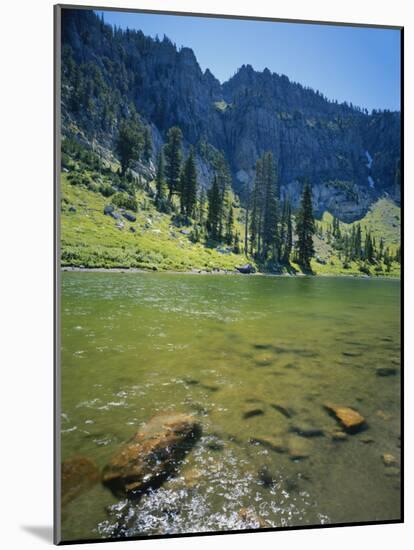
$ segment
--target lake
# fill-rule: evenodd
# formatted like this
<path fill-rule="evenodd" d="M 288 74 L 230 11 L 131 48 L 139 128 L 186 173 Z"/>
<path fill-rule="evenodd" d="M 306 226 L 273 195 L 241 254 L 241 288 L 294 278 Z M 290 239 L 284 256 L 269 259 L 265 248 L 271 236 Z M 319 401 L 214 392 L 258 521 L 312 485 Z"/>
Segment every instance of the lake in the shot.
<path fill-rule="evenodd" d="M 117 499 L 100 483 L 65 506 L 62 512 L 62 540 L 228 530 L 257 527 L 257 522 L 274 527 L 400 519 L 400 474 L 398 466 L 384 464 L 384 453 L 400 461 L 400 281 L 354 278 L 168 274 L 162 273 L 62 273 L 61 330 L 61 448 L 63 460 L 79 455 L 89 457 L 102 468 L 121 444 L 137 431 L 140 425 L 159 411 L 193 413 L 202 425 L 203 437 L 184 460 L 177 476 L 136 502 Z M 322 407 L 326 401 L 354 408 L 366 418 L 367 430 L 337 438 L 338 422 Z"/>

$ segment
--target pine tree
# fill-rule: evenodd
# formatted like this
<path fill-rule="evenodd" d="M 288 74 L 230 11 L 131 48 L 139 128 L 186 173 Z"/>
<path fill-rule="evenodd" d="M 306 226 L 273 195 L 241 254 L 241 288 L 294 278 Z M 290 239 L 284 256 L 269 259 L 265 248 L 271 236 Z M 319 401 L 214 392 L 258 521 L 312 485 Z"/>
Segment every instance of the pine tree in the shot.
<path fill-rule="evenodd" d="M 143 157 L 145 162 L 147 163 L 150 161 L 152 154 L 153 149 L 152 140 L 152 136 L 150 128 L 147 125 L 144 130 L 143 139 Z"/>
<path fill-rule="evenodd" d="M 291 209 L 290 202 L 287 200 L 284 205 L 284 219 L 285 233 L 283 237 L 282 246 L 282 262 L 285 264 L 289 264 L 293 243 L 293 235 L 291 213 Z"/>
<path fill-rule="evenodd" d="M 129 121 L 124 120 L 120 123 L 116 146 L 117 153 L 119 154 L 121 166 L 121 174 L 124 176 L 132 161 L 139 158 L 142 147 L 143 140 L 138 123 L 133 119 Z"/>
<path fill-rule="evenodd" d="M 230 246 L 233 242 L 234 237 L 233 232 L 234 220 L 233 209 L 231 205 L 228 212 L 228 216 L 226 226 L 226 243 Z"/>
<path fill-rule="evenodd" d="M 198 222 L 201 227 L 203 227 L 206 222 L 206 208 L 207 196 L 204 187 L 202 187 L 201 190 L 199 199 L 198 204 Z"/>
<path fill-rule="evenodd" d="M 220 188 L 217 176 L 215 176 L 211 187 L 208 194 L 208 210 L 207 227 L 210 236 L 213 240 L 217 240 L 219 236 L 219 230 L 221 206 L 221 197 Z"/>
<path fill-rule="evenodd" d="M 179 127 L 173 127 L 168 130 L 167 136 L 168 140 L 164 150 L 166 163 L 166 180 L 169 193 L 168 197 L 171 202 L 173 193 L 179 193 L 180 189 L 181 166 L 182 158 L 182 133 Z"/>
<path fill-rule="evenodd" d="M 385 243 L 383 238 L 382 236 L 380 240 L 379 249 L 377 255 L 378 260 L 381 261 L 383 258 Z"/>
<path fill-rule="evenodd" d="M 156 202 L 159 203 L 163 201 L 165 197 L 165 191 L 164 168 L 164 155 L 162 149 L 161 149 L 157 157 L 157 161 L 156 184 Z"/>
<path fill-rule="evenodd" d="M 401 247 L 399 246 L 396 251 L 395 254 L 394 260 L 399 263 L 401 264 Z"/>
<path fill-rule="evenodd" d="M 252 195 L 252 204 L 250 224 L 250 240 L 251 254 L 254 255 L 255 253 L 260 254 L 260 238 L 262 214 L 261 210 L 262 204 L 263 172 L 263 163 L 261 158 L 256 161 L 256 168 L 254 185 Z"/>
<path fill-rule="evenodd" d="M 399 194 L 401 189 L 401 163 L 399 157 L 396 162 L 394 181 L 395 194 Z"/>
<path fill-rule="evenodd" d="M 312 194 L 310 186 L 308 182 L 306 182 L 302 193 L 300 209 L 297 214 L 296 223 L 296 231 L 297 235 L 296 252 L 298 264 L 304 269 L 308 271 L 310 270 L 310 260 L 314 255 L 313 236 L 315 232 L 315 225 L 312 204 Z"/>
<path fill-rule="evenodd" d="M 367 230 L 365 238 L 364 253 L 364 259 L 370 263 L 374 263 L 374 251 L 373 244 L 370 232 L 368 231 Z"/>
<path fill-rule="evenodd" d="M 222 239 L 227 220 L 229 210 L 231 203 L 231 176 L 229 168 L 224 156 L 220 155 L 215 163 L 216 172 L 220 193 L 220 210 L 219 215 L 218 236 L 217 234 L 218 239 Z"/>
<path fill-rule="evenodd" d="M 274 259 L 278 262 L 277 252 L 279 243 L 278 234 L 278 199 L 277 182 L 272 152 L 268 152 L 264 156 L 263 160 L 265 195 L 263 221 L 263 247 L 262 256 L 265 260 L 271 252 Z"/>
<path fill-rule="evenodd" d="M 241 241 L 239 233 L 237 232 L 234 238 L 234 245 L 233 250 L 235 254 L 239 254 L 242 252 L 241 247 Z"/>
<path fill-rule="evenodd" d="M 355 250 L 355 258 L 359 260 L 362 256 L 362 232 L 360 224 L 358 224 L 357 227 L 355 237 L 355 246 L 354 244 Z"/>
<path fill-rule="evenodd" d="M 181 208 L 181 212 L 188 217 L 193 217 L 197 199 L 197 189 L 198 185 L 197 178 L 197 172 L 195 162 L 193 149 L 191 148 L 183 169 L 181 177 L 181 193 L 180 198 Z"/>

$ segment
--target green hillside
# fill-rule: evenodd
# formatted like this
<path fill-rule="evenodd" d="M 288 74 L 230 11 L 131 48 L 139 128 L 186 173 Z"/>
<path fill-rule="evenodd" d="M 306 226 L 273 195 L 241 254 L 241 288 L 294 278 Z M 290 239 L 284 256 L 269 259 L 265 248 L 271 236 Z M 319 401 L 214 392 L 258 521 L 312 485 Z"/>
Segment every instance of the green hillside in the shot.
<path fill-rule="evenodd" d="M 74 185 L 68 181 L 68 174 L 62 172 L 61 181 L 61 262 L 63 267 L 108 268 L 134 268 L 179 271 L 201 270 L 210 272 L 216 270 L 233 270 L 247 261 L 244 255 L 230 252 L 228 247 L 217 245 L 210 248 L 200 243 L 193 243 L 191 237 L 192 227 L 176 227 L 172 215 L 158 212 L 145 191 L 140 190 L 135 193 L 139 209 L 133 215 L 137 218 L 134 223 L 122 217 L 118 220 L 104 214 L 104 207 L 112 203 L 110 199 L 84 185 Z M 380 199 L 360 222 L 364 232 L 367 227 L 378 239 L 382 236 L 394 252 L 399 241 L 399 229 L 400 209 L 390 199 Z M 312 259 L 312 269 L 316 275 L 362 275 L 358 264 L 352 261 L 346 269 L 342 260 L 326 239 L 316 236 L 314 240 L 317 259 Z M 399 264 L 393 261 L 391 269 L 388 273 L 383 265 L 371 268 L 371 275 L 399 276 Z M 242 210 L 237 210 L 235 218 L 236 229 L 243 239 L 244 229 L 239 220 L 244 214 Z M 319 224 L 326 230 L 332 223 L 332 216 L 326 212 Z M 340 222 L 341 230 L 350 231 L 353 225 Z M 292 267 L 300 272 L 299 267 L 292 262 Z M 250 263 L 255 263 L 249 258 Z"/>
<path fill-rule="evenodd" d="M 133 214 L 136 218 L 136 222 L 130 222 L 122 216 L 119 221 L 104 213 L 104 208 L 111 200 L 82 186 L 74 185 L 68 182 L 67 174 L 62 174 L 61 183 L 61 260 L 62 266 L 97 268 L 134 268 L 183 271 L 198 270 L 233 270 L 246 260 L 243 256 L 228 252 L 225 246 L 219 248 L 222 252 L 191 241 L 191 228 L 175 227 L 171 215 L 159 213 L 144 191 L 137 191 L 138 211 Z"/>
<path fill-rule="evenodd" d="M 389 248 L 390 253 L 394 256 L 400 245 L 400 208 L 390 198 L 382 198 L 373 204 L 363 219 L 350 223 L 338 222 L 342 234 L 350 234 L 354 226 L 360 225 L 363 238 L 369 231 L 378 244 L 383 238 L 385 246 Z M 312 268 L 316 274 L 361 275 L 360 265 L 356 262 L 349 262 L 346 268 L 344 262 L 332 245 L 327 242 L 326 233 L 332 225 L 334 218 L 329 212 L 325 212 L 321 220 L 316 223 L 323 230 L 324 238 L 318 236 L 314 238 L 316 255 L 323 263 L 319 263 L 316 259 L 312 259 Z M 396 277 L 400 277 L 400 264 L 392 260 L 389 271 L 382 261 L 376 265 L 368 266 L 371 275 L 376 275 Z"/>

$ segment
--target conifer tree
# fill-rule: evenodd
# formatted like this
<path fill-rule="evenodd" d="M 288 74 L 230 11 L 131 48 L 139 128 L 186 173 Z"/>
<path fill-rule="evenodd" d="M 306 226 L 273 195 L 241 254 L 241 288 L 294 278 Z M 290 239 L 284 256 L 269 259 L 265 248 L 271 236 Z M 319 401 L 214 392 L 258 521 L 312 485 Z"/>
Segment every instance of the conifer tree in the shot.
<path fill-rule="evenodd" d="M 228 212 L 231 204 L 231 176 L 230 171 L 224 156 L 220 156 L 216 161 L 215 165 L 220 193 L 220 206 L 219 217 L 218 234 L 217 236 L 220 240 L 223 236 L 224 230 L 226 226 L 228 216 Z"/>
<path fill-rule="evenodd" d="M 143 139 L 137 121 L 132 119 L 131 121 L 124 120 L 120 123 L 118 135 L 116 143 L 116 149 L 120 158 L 121 168 L 121 174 L 125 175 L 133 159 L 138 159 L 142 148 Z"/>
<path fill-rule="evenodd" d="M 166 170 L 165 168 L 166 180 L 169 194 L 168 195 L 170 202 L 173 194 L 180 192 L 181 163 L 182 161 L 182 133 L 179 127 L 173 127 L 168 130 L 167 136 L 168 140 L 164 150 L 166 163 Z"/>
<path fill-rule="evenodd" d="M 161 149 L 157 157 L 157 161 L 156 184 L 156 202 L 159 203 L 165 198 L 165 194 L 164 165 L 164 155 L 162 149 Z"/>
<path fill-rule="evenodd" d="M 401 263 L 401 247 L 399 246 L 396 251 L 395 256 L 395 258 L 394 258 L 396 262 Z"/>
<path fill-rule="evenodd" d="M 262 255 L 265 260 L 272 251 L 275 260 L 278 261 L 277 252 L 279 242 L 278 237 L 278 201 L 277 182 L 272 152 L 269 152 L 264 155 L 263 162 L 265 197 L 264 203 L 263 224 L 263 248 Z"/>
<path fill-rule="evenodd" d="M 374 251 L 373 244 L 370 232 L 368 231 L 367 230 L 365 238 L 364 255 L 364 259 L 370 263 L 373 263 L 374 259 Z"/>
<path fill-rule="evenodd" d="M 261 209 L 262 205 L 263 172 L 263 163 L 261 158 L 256 161 L 256 168 L 254 185 L 252 195 L 252 204 L 250 224 L 250 246 L 252 255 L 256 253 L 260 255 L 260 237 L 262 213 Z"/>
<path fill-rule="evenodd" d="M 358 224 L 357 227 L 355 235 L 355 243 L 354 247 L 355 251 L 355 258 L 359 260 L 362 256 L 362 232 L 360 224 Z"/>
<path fill-rule="evenodd" d="M 293 239 L 293 235 L 291 213 L 291 208 L 290 203 L 287 199 L 284 206 L 284 218 L 285 232 L 282 245 L 283 245 L 282 252 L 282 262 L 285 264 L 289 264 L 291 251 L 292 251 Z"/>
<path fill-rule="evenodd" d="M 312 204 L 312 194 L 310 186 L 308 182 L 306 182 L 302 194 L 300 207 L 296 219 L 296 231 L 297 235 L 296 250 L 297 262 L 304 270 L 310 270 L 310 261 L 314 254 L 313 237 L 315 230 L 315 225 Z"/>
<path fill-rule="evenodd" d="M 219 237 L 219 233 L 221 198 L 220 188 L 217 175 L 215 176 L 211 187 L 208 194 L 208 210 L 207 227 L 210 236 L 213 240 L 217 240 Z"/>
<path fill-rule="evenodd" d="M 377 255 L 379 260 L 381 261 L 383 259 L 384 249 L 385 243 L 383 237 L 381 237 L 379 246 L 378 255 Z"/>
<path fill-rule="evenodd" d="M 185 163 L 181 177 L 181 196 L 180 194 L 181 209 L 182 213 L 189 217 L 193 217 L 197 199 L 197 189 L 198 185 L 196 168 L 193 149 L 191 148 L 187 159 Z"/>
<path fill-rule="evenodd" d="M 233 209 L 231 205 L 228 212 L 228 216 L 226 226 L 226 243 L 230 246 L 233 242 L 234 237 L 233 233 L 234 219 Z"/>
<path fill-rule="evenodd" d="M 152 136 L 150 128 L 147 125 L 144 130 L 143 139 L 143 157 L 145 162 L 147 163 L 150 161 L 152 154 L 153 149 L 152 140 Z"/>
<path fill-rule="evenodd" d="M 201 190 L 198 205 L 198 223 L 203 227 L 206 221 L 206 206 L 207 198 L 206 193 L 204 187 Z"/>

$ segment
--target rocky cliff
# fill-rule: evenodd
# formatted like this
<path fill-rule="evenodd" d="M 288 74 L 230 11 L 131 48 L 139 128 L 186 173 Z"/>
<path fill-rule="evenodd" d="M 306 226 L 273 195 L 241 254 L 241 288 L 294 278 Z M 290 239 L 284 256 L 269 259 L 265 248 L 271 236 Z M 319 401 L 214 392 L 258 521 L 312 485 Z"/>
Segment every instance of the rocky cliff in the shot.
<path fill-rule="evenodd" d="M 319 212 L 327 210 L 348 222 L 363 216 L 371 203 L 386 193 L 398 202 L 400 194 L 397 165 L 400 154 L 400 112 L 369 112 L 349 105 L 327 100 L 322 94 L 269 71 L 257 72 L 250 65 L 242 66 L 230 80 L 221 85 L 209 70 L 202 71 L 192 50 L 188 48 L 178 49 L 166 36 L 163 40 L 149 38 L 139 31 L 112 29 L 91 11 L 64 9 L 62 19 L 62 112 L 64 133 L 74 121 L 89 138 L 94 138 L 110 147 L 117 132 L 117 120 L 127 115 L 132 104 L 152 129 L 155 151 L 162 143 L 168 129 L 175 124 L 182 129 L 186 144 L 196 145 L 201 178 L 205 185 L 209 185 L 212 172 L 211 159 L 206 150 L 223 152 L 231 168 L 234 188 L 243 197 L 253 178 L 256 159 L 267 150 L 271 150 L 278 162 L 278 174 L 282 194 L 288 194 L 296 205 L 305 177 L 312 183 L 315 209 Z M 75 92 L 79 97 L 82 108 L 74 109 L 72 99 Z"/>

